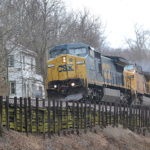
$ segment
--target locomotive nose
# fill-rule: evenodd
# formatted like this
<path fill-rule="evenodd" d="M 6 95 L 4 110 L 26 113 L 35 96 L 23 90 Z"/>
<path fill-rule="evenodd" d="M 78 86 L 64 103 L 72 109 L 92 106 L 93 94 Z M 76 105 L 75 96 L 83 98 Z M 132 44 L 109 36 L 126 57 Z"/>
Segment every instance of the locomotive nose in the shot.
<path fill-rule="evenodd" d="M 49 61 L 48 64 L 48 80 L 49 82 L 56 81 L 64 81 L 70 79 L 85 79 L 86 77 L 86 71 L 85 58 L 64 54 L 54 59 Z M 75 87 L 74 83 L 71 83 L 72 87 Z"/>

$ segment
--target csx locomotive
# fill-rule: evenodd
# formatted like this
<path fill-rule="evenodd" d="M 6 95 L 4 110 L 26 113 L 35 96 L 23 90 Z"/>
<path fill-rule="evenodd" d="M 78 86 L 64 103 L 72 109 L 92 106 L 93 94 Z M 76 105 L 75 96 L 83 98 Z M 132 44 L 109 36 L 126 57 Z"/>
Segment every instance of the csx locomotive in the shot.
<path fill-rule="evenodd" d="M 111 56 L 107 56 L 101 55 L 101 53 L 97 51 L 89 45 L 81 43 L 74 44 L 66 44 L 57 46 L 51 49 L 49 53 L 50 54 L 50 58 L 48 62 L 47 81 L 47 92 L 49 97 L 58 100 L 63 100 L 67 101 L 72 100 L 88 100 L 97 102 L 102 101 L 117 102 L 121 103 L 136 104 L 150 104 L 150 73 L 143 72 L 141 67 L 136 65 L 130 64 L 126 59 L 119 57 Z"/>

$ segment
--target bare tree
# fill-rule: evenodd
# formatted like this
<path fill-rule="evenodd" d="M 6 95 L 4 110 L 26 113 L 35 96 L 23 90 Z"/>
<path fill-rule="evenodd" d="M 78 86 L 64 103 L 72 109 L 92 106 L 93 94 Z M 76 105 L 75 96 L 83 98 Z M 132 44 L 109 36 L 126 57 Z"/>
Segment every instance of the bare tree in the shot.
<path fill-rule="evenodd" d="M 122 48 L 116 49 L 108 48 L 107 51 L 104 51 L 105 56 L 106 55 L 111 55 L 123 57 L 127 59 L 132 63 L 134 64 L 135 63 L 141 66 L 142 66 L 143 70 L 145 71 L 149 71 L 150 69 L 149 65 L 147 64 L 150 64 L 150 32 L 149 30 L 145 30 L 142 26 L 136 25 L 135 26 L 134 30 L 135 36 L 135 38 L 133 39 L 129 39 L 129 38 L 125 40 L 128 46 L 126 49 L 120 49 Z"/>
<path fill-rule="evenodd" d="M 85 9 L 83 12 L 84 13 L 80 12 L 79 11 L 78 32 L 77 32 L 79 40 L 87 43 L 95 47 L 96 48 L 97 48 L 101 49 L 103 46 L 105 38 L 104 33 L 105 28 L 104 27 L 101 20 L 100 19 L 95 17 L 91 15 L 89 11 Z"/>
<path fill-rule="evenodd" d="M 129 48 L 130 54 L 129 56 L 128 54 L 129 59 L 135 62 L 141 61 L 144 60 L 148 60 L 149 58 L 149 51 L 148 51 L 150 48 L 150 32 L 148 30 L 144 30 L 141 26 L 135 25 L 135 39 L 127 39 L 126 42 Z"/>
<path fill-rule="evenodd" d="M 16 23 L 13 17 L 13 10 L 11 6 L 11 1 L 9 0 L 5 0 L 0 3 L 0 94 L 3 95 L 8 94 L 9 90 L 8 85 L 8 56 L 13 49 L 13 46 L 12 48 L 8 50 L 6 46 L 10 40 L 14 39 L 14 38 L 16 34 Z"/>
<path fill-rule="evenodd" d="M 6 46 L 8 41 L 13 41 L 17 45 L 18 43 L 32 50 L 37 53 L 37 58 L 36 58 L 38 66 L 37 69 L 38 73 L 42 74 L 44 79 L 46 78 L 46 64 L 48 56 L 48 49 L 56 45 L 65 43 L 76 42 L 81 42 L 89 44 L 94 47 L 98 49 L 102 49 L 105 43 L 104 28 L 100 19 L 95 17 L 91 15 L 89 11 L 85 10 L 82 12 L 67 12 L 64 3 L 59 0 L 4 0 L 1 4 L 0 21 L 2 25 L 2 29 L 3 33 L 2 34 L 3 47 L 6 51 Z"/>
<path fill-rule="evenodd" d="M 106 38 L 104 32 L 105 34 L 105 28 L 100 19 L 101 18 L 97 18 L 90 14 L 90 13 L 88 10 L 84 9 L 84 11 L 76 12 L 72 12 L 69 14 L 67 16 L 64 22 L 65 22 L 63 29 L 60 35 L 60 43 L 65 42 L 63 43 L 72 42 L 81 42 L 86 43 L 98 49 L 102 49 L 104 47 L 105 41 Z"/>

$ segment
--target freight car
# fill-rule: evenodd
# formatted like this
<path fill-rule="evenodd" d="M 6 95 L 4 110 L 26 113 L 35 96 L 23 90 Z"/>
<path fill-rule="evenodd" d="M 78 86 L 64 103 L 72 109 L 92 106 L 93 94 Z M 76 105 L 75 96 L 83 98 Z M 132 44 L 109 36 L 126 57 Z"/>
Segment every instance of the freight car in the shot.
<path fill-rule="evenodd" d="M 101 55 L 101 53 L 97 51 L 89 45 L 81 43 L 77 43 L 75 44 L 68 44 L 60 45 L 55 47 L 50 50 L 50 58 L 48 62 L 47 77 L 47 91 L 48 97 L 53 98 L 57 100 L 63 100 L 67 101 L 72 100 L 86 100 L 99 102 L 100 101 L 105 101 L 123 103 L 134 104 L 132 103 L 139 104 L 143 104 L 146 102 L 150 102 L 150 75 L 147 73 L 143 73 L 141 67 L 136 65 L 131 65 L 128 60 L 120 57 L 111 56 L 107 56 Z"/>

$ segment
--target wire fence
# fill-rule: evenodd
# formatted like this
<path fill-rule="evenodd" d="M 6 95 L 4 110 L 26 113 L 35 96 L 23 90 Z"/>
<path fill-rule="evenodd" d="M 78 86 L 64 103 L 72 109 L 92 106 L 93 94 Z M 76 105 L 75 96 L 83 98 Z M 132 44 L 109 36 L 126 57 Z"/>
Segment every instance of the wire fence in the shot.
<path fill-rule="evenodd" d="M 94 132 L 97 127 L 103 128 L 109 125 L 116 127 L 121 124 L 124 128 L 128 128 L 132 130 L 141 132 L 145 135 L 145 131 L 150 129 L 150 107 L 142 106 L 131 106 L 111 103 L 101 102 L 99 104 L 93 103 L 72 101 L 72 102 L 53 101 L 49 100 L 41 99 L 43 100 L 37 98 L 33 100 L 34 99 L 28 98 L 19 98 L 9 99 L 9 97 L 0 97 L 0 119 L 1 125 L 6 127 L 8 130 L 11 129 L 21 132 L 25 132 L 26 134 L 30 133 L 43 134 L 44 137 L 48 135 L 50 137 L 56 134 L 60 135 L 61 134 L 67 134 L 74 133 L 79 134 L 83 132 L 85 133 L 89 130 Z"/>

